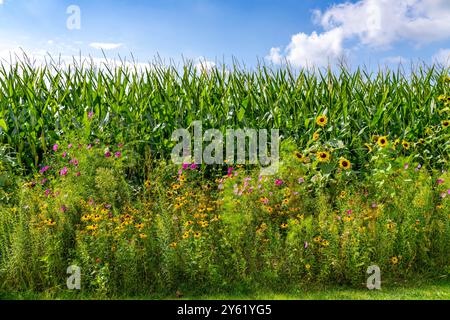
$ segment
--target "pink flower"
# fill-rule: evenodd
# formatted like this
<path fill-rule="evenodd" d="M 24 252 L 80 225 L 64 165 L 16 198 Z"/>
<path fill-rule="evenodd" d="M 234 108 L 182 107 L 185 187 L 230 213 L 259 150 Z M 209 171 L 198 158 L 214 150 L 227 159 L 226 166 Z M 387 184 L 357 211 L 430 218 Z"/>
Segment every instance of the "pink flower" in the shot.
<path fill-rule="evenodd" d="M 71 144 L 69 144 L 68 147 L 68 149 L 71 149 L 73 145 Z"/>
<path fill-rule="evenodd" d="M 104 154 L 106 158 L 107 158 L 111 157 L 111 153 L 108 151 L 106 152 L 104 153 L 106 154 Z"/>
<path fill-rule="evenodd" d="M 447 191 L 447 195 L 448 193 L 450 196 L 450 189 L 448 189 Z"/>
<path fill-rule="evenodd" d="M 57 145 L 59 144 L 55 144 L 53 147 L 53 151 L 57 152 L 55 151 L 57 151 L 59 146 Z"/>
<path fill-rule="evenodd" d="M 87 150 L 90 150 L 92 147 L 92 145 L 90 144 L 87 145 Z"/>
<path fill-rule="evenodd" d="M 43 180 L 42 178 L 41 185 L 44 185 L 48 180 L 49 179 L 45 178 Z"/>
<path fill-rule="evenodd" d="M 122 155 L 120 151 L 117 151 L 115 154 L 116 159 L 117 158 L 120 158 L 121 156 Z"/>
<path fill-rule="evenodd" d="M 405 170 L 408 169 L 409 165 L 410 164 L 406 163 L 405 162 L 404 167 Z"/>
<path fill-rule="evenodd" d="M 304 249 L 307 249 L 309 245 L 309 244 L 306 240 L 304 243 Z"/>
<path fill-rule="evenodd" d="M 350 208 L 348 211 L 347 209 L 347 215 L 351 215 L 352 211 Z"/>
<path fill-rule="evenodd" d="M 118 148 L 123 148 L 124 144 L 122 143 L 120 143 L 116 146 L 118 146 Z"/>
<path fill-rule="evenodd" d="M 45 190 L 45 195 L 48 197 L 50 195 L 51 191 L 48 189 Z"/>
<path fill-rule="evenodd" d="M 276 179 L 275 181 L 275 185 L 279 186 L 283 185 L 283 181 L 280 179 Z"/>
<path fill-rule="evenodd" d="M 437 184 L 441 184 L 444 183 L 444 179 L 441 179 L 441 178 L 437 180 Z"/>
<path fill-rule="evenodd" d="M 182 169 L 185 170 L 187 170 L 189 168 L 189 164 L 187 163 L 183 163 L 182 165 Z"/>
<path fill-rule="evenodd" d="M 64 158 L 66 158 L 67 154 L 67 152 L 64 152 L 62 156 Z"/>
<path fill-rule="evenodd" d="M 50 167 L 48 166 L 44 166 L 39 172 L 42 174 L 47 171 Z"/>
<path fill-rule="evenodd" d="M 300 183 L 300 184 L 305 182 L 304 177 L 303 179 L 302 177 L 298 179 L 298 183 Z"/>
<path fill-rule="evenodd" d="M 60 209 L 60 211 L 64 213 L 65 212 L 67 211 L 67 208 L 64 204 Z"/>
<path fill-rule="evenodd" d="M 227 170 L 227 174 L 230 178 L 234 169 L 232 168 L 234 167 L 229 167 Z"/>
<path fill-rule="evenodd" d="M 76 174 L 76 175 L 78 178 L 81 174 L 82 173 L 78 171 Z"/>
<path fill-rule="evenodd" d="M 94 115 L 95 114 L 91 111 L 89 112 L 88 113 L 88 119 L 91 120 Z"/>
<path fill-rule="evenodd" d="M 68 169 L 69 168 L 65 167 L 61 170 L 60 171 L 60 175 L 63 176 L 67 175 L 68 171 Z"/>
<path fill-rule="evenodd" d="M 182 175 L 183 171 L 184 170 L 180 169 L 178 171 L 178 175 Z"/>
<path fill-rule="evenodd" d="M 190 165 L 190 169 L 193 170 L 197 169 L 198 167 L 198 165 L 194 163 Z"/>
<path fill-rule="evenodd" d="M 73 158 L 69 163 L 75 166 L 75 167 L 78 166 L 79 163 L 77 159 Z"/>

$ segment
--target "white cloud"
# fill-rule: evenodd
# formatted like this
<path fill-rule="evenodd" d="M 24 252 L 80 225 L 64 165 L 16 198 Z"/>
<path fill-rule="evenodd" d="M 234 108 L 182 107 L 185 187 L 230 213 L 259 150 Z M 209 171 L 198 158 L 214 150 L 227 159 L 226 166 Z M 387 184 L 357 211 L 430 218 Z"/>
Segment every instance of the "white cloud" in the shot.
<path fill-rule="evenodd" d="M 1 5 L 5 2 L 3 0 L 0 0 L 0 5 Z"/>
<path fill-rule="evenodd" d="M 110 50 L 117 49 L 123 46 L 123 44 L 121 43 L 108 43 L 96 42 L 92 42 L 94 43 L 90 43 L 89 46 L 96 49 Z"/>
<path fill-rule="evenodd" d="M 195 62 L 194 67 L 198 70 L 196 71 L 208 72 L 212 69 L 216 67 L 216 63 L 208 60 L 203 57 L 198 57 Z"/>
<path fill-rule="evenodd" d="M 450 48 L 446 49 L 441 49 L 434 55 L 433 55 L 432 59 L 434 63 L 437 63 L 447 67 L 450 67 Z"/>
<path fill-rule="evenodd" d="M 346 40 L 355 40 L 360 45 L 378 49 L 386 49 L 400 41 L 408 41 L 418 46 L 432 42 L 450 38 L 450 0 L 401 0 L 397 1 L 385 0 L 361 0 L 355 3 L 347 2 L 333 6 L 323 12 L 316 10 L 313 16 L 313 21 L 325 30 L 321 33 L 314 32 L 310 35 L 302 33 L 293 36 L 290 43 L 282 52 L 280 48 L 272 48 L 267 58 L 274 63 L 280 63 L 284 56 L 287 61 L 297 66 L 304 66 L 313 63 L 319 66 L 324 66 L 330 61 L 340 57 L 346 51 L 343 45 Z"/>

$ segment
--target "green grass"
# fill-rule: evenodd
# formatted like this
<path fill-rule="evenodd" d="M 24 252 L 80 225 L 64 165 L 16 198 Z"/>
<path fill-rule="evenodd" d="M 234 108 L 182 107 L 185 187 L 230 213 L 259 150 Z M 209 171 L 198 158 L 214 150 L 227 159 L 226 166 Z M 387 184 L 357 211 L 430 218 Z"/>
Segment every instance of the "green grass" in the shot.
<path fill-rule="evenodd" d="M 450 281 L 446 280 L 440 280 L 442 281 L 397 283 L 387 286 L 382 286 L 381 290 L 369 290 L 364 288 L 358 289 L 343 287 L 317 287 L 300 289 L 287 293 L 268 292 L 250 293 L 241 293 L 198 295 L 187 295 L 180 298 L 187 300 L 450 300 Z M 176 299 L 175 295 L 161 296 L 152 295 L 132 297 L 133 296 L 118 296 L 102 298 L 92 294 L 75 293 L 66 291 L 58 294 L 50 293 L 0 293 L 0 299 L 15 300 L 94 300 L 98 299 L 113 300 L 169 300 Z"/>

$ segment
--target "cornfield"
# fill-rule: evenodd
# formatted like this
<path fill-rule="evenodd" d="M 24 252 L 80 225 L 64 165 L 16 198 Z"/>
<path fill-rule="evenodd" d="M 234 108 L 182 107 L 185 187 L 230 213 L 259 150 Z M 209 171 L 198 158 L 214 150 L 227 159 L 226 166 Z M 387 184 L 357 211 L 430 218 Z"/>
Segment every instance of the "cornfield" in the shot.
<path fill-rule="evenodd" d="M 24 168 L 36 167 L 49 147 L 60 140 L 62 135 L 82 128 L 86 138 L 95 137 L 111 142 L 127 141 L 135 146 L 138 151 L 150 150 L 153 157 L 166 157 L 174 145 L 169 136 L 176 128 L 188 128 L 193 121 L 202 120 L 204 126 L 224 130 L 228 128 L 280 128 L 282 137 L 291 137 L 301 146 L 306 146 L 316 129 L 315 120 L 318 115 L 325 114 L 334 122 L 325 133 L 327 138 L 342 141 L 362 163 L 366 153 L 364 144 L 379 135 L 416 142 L 427 137 L 428 132 L 438 126 L 449 110 L 447 97 L 449 93 L 448 70 L 435 66 L 416 66 L 411 72 L 386 70 L 374 73 L 359 68 L 352 73 L 343 67 L 338 70 L 294 70 L 288 67 L 279 69 L 260 66 L 253 70 L 242 69 L 236 64 L 230 68 L 223 66 L 207 70 L 198 70 L 190 61 L 180 68 L 155 63 L 149 68 L 141 70 L 125 65 L 113 66 L 106 64 L 99 68 L 88 62 L 82 61 L 61 69 L 56 62 L 36 67 L 27 59 L 9 65 L 3 63 L 0 69 L 0 142 L 13 147 L 20 165 Z M 448 153 L 449 143 L 446 139 L 430 141 L 421 161 L 426 163 L 433 159 L 434 165 L 441 165 Z M 440 95 L 445 101 L 437 101 Z"/>

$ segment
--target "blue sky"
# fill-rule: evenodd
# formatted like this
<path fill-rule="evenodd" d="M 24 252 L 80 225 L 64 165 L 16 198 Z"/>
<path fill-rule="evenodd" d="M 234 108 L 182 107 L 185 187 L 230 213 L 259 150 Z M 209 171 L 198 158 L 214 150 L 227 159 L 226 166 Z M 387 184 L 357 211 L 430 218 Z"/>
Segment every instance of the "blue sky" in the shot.
<path fill-rule="evenodd" d="M 109 58 L 134 55 L 139 62 L 148 62 L 158 53 L 164 60 L 181 61 L 182 57 L 195 60 L 230 63 L 232 56 L 249 66 L 255 66 L 258 59 L 277 65 L 288 62 L 297 67 L 303 67 L 313 65 L 322 66 L 344 60 L 352 66 L 362 65 L 375 66 L 379 64 L 396 65 L 400 60 L 407 64 L 411 61 L 438 62 L 447 64 L 450 53 L 450 0 L 365 0 L 355 1 L 327 0 L 282 1 L 254 0 L 247 1 L 227 0 L 78 0 L 0 0 L 0 58 L 8 57 L 10 52 L 18 52 L 20 47 L 30 55 L 39 59 L 47 53 L 67 57 L 75 55 L 102 57 L 102 47 Z M 66 11 L 70 5 L 76 5 L 80 10 L 80 29 L 67 29 L 67 19 L 75 17 Z"/>

